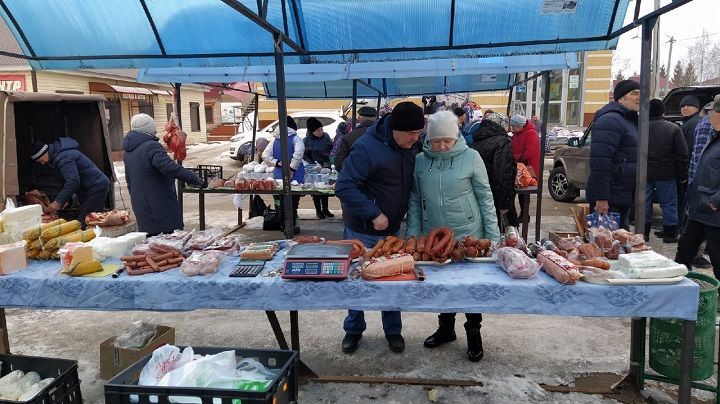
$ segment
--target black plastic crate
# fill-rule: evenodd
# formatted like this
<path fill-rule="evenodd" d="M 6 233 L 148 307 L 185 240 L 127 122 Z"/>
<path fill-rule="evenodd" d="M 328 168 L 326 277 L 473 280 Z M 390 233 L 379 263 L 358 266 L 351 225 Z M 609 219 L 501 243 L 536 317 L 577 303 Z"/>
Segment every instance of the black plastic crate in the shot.
<path fill-rule="evenodd" d="M 2 365 L 0 372 L 0 378 L 15 370 L 21 370 L 25 372 L 36 371 L 42 379 L 51 378 L 56 379 L 32 400 L 23 402 L 27 404 L 82 404 L 82 399 L 76 361 L 71 360 L 28 356 L 0 354 L 0 361 Z M 17 401 L 0 400 L 2 404 L 17 404 Z"/>
<path fill-rule="evenodd" d="M 198 165 L 197 167 L 202 173 L 201 177 L 205 180 L 209 180 L 215 178 L 223 178 L 223 167 L 216 165 Z"/>
<path fill-rule="evenodd" d="M 191 397 L 200 399 L 203 404 L 213 404 L 213 399 L 217 399 L 223 404 L 231 404 L 241 399 L 243 404 L 257 403 L 282 404 L 293 402 L 297 400 L 298 375 L 297 370 L 297 365 L 299 358 L 297 351 L 285 350 L 261 350 L 238 348 L 193 347 L 194 354 L 211 355 L 230 350 L 234 350 L 238 359 L 250 357 L 256 360 L 268 368 L 279 370 L 279 374 L 267 390 L 263 392 L 253 392 L 211 388 L 137 386 L 138 376 L 141 370 L 150 359 L 151 355 L 140 360 L 116 376 L 105 384 L 105 403 L 109 404 L 154 403 L 163 404 L 170 403 L 170 397 Z"/>

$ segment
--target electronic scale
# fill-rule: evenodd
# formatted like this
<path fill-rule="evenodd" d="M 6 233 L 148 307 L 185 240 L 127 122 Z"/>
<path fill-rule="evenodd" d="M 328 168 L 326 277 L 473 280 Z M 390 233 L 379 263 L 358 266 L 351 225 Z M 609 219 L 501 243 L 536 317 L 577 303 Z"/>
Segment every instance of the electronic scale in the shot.
<path fill-rule="evenodd" d="M 316 243 L 295 244 L 287 253 L 283 270 L 282 278 L 289 279 L 347 279 L 349 268 L 351 264 L 351 257 L 352 245 L 346 244 L 331 245 Z"/>

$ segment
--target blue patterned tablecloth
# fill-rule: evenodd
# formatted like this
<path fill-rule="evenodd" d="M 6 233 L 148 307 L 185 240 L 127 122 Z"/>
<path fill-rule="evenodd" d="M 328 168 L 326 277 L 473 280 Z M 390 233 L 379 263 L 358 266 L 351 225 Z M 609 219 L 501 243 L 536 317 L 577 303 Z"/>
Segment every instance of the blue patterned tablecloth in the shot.
<path fill-rule="evenodd" d="M 537 277 L 525 280 L 513 279 L 495 264 L 463 263 L 437 267 L 425 266 L 426 281 L 372 281 L 356 280 L 334 281 L 285 280 L 278 277 L 231 278 L 227 276 L 238 262 L 238 256 L 230 256 L 224 260 L 216 274 L 186 278 L 175 268 L 164 273 L 132 276 L 123 273 L 119 278 L 73 278 L 59 274 L 59 263 L 32 261 L 28 269 L 9 276 L 0 276 L 0 307 L 19 307 L 49 309 L 138 310 L 179 311 L 199 309 L 296 310 L 350 309 L 367 310 L 390 310 L 430 312 L 471 312 L 509 314 L 537 314 L 571 316 L 662 317 L 696 320 L 699 295 L 698 285 L 687 279 L 672 285 L 632 286 L 597 285 L 579 282 L 575 285 L 562 285 L 541 271 Z M 265 272 L 279 268 L 284 260 L 282 251 L 264 267 Z"/>

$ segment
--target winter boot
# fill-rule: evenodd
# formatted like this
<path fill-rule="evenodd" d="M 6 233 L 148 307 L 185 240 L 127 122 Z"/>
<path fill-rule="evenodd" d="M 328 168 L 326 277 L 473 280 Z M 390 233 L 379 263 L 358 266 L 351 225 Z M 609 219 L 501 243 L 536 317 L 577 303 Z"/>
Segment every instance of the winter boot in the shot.
<path fill-rule="evenodd" d="M 442 344 L 456 340 L 456 335 L 454 329 L 454 325 L 455 321 L 454 318 L 450 319 L 440 318 L 439 321 L 439 327 L 435 333 L 425 339 L 424 344 L 425 348 L 433 348 L 441 346 Z"/>
<path fill-rule="evenodd" d="M 648 224 L 645 224 L 644 234 L 644 238 L 645 242 L 649 242 L 650 240 L 650 236 L 651 228 L 652 230 L 651 224 L 647 223 Z"/>
<path fill-rule="evenodd" d="M 335 215 L 329 211 L 328 206 L 329 202 L 328 197 L 323 197 L 321 200 L 322 208 L 322 212 L 324 216 L 329 218 L 333 218 Z"/>
<path fill-rule="evenodd" d="M 471 325 L 469 323 L 465 323 L 466 335 L 467 333 L 468 350 L 467 348 L 468 359 L 473 362 L 478 362 L 483 358 L 484 354 L 482 342 L 482 338 L 480 332 L 480 327 Z"/>
<path fill-rule="evenodd" d="M 678 241 L 677 226 L 675 225 L 671 225 L 673 226 L 663 226 L 663 243 L 677 243 Z"/>
<path fill-rule="evenodd" d="M 326 215 L 323 213 L 321 205 L 321 201 L 319 197 L 312 197 L 316 212 L 317 219 L 325 219 Z"/>

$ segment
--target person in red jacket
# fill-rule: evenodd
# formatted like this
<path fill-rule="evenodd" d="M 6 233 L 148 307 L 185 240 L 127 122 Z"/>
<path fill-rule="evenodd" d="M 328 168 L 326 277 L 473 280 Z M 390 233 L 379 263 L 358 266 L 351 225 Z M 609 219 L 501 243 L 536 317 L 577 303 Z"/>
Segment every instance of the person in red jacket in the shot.
<path fill-rule="evenodd" d="M 528 121 L 526 117 L 515 113 L 510 119 L 510 129 L 513 134 L 511 141 L 513 155 L 515 159 L 516 163 L 522 163 L 534 172 L 534 178 L 538 178 L 539 173 L 540 151 L 540 142 L 536 128 L 532 121 Z M 523 221 L 529 213 L 521 210 L 517 225 L 524 222 Z M 521 208 L 524 206 L 524 198 L 528 198 L 531 196 L 522 194 L 518 196 Z"/>
<path fill-rule="evenodd" d="M 524 116 L 517 114 L 511 117 L 510 122 L 510 129 L 513 134 L 511 143 L 514 157 L 517 163 L 522 163 L 534 170 L 536 179 L 539 174 L 540 146 L 540 142 L 537 131 L 533 122 L 529 122 Z"/>

